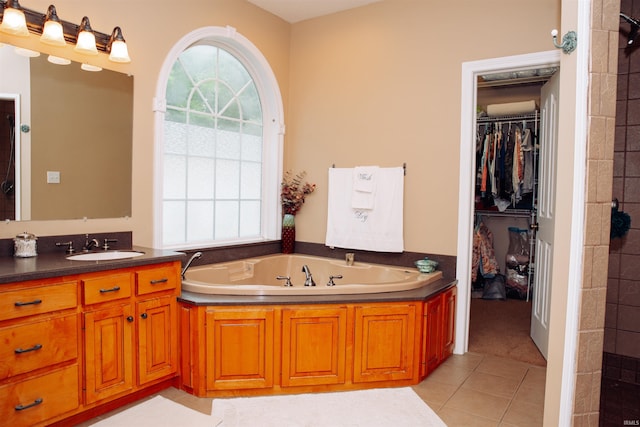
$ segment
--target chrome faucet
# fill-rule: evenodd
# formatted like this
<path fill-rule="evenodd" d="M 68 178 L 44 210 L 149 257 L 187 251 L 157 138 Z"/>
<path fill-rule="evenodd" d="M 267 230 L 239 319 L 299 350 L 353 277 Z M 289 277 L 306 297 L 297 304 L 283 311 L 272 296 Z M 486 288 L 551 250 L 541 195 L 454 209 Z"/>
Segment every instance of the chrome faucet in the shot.
<path fill-rule="evenodd" d="M 83 251 L 87 252 L 93 247 L 97 248 L 101 245 L 100 244 L 98 240 L 94 238 L 90 240 L 89 241 L 89 236 L 87 233 L 85 236 L 85 244 L 83 248 Z"/>
<path fill-rule="evenodd" d="M 184 281 L 185 277 L 185 274 L 187 270 L 190 266 L 194 260 L 199 258 L 202 256 L 202 252 L 195 252 L 187 262 L 181 272 L 181 276 Z"/>
<path fill-rule="evenodd" d="M 306 273 L 305 274 L 305 279 L 304 286 L 316 286 L 311 273 L 307 265 L 305 263 L 302 268 L 302 272 Z"/>

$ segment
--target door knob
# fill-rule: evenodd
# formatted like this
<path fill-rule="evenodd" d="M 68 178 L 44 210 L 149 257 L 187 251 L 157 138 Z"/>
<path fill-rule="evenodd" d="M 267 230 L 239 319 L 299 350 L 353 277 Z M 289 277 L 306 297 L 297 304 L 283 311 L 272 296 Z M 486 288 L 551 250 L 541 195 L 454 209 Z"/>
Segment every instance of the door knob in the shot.
<path fill-rule="evenodd" d="M 147 313 L 143 313 L 140 315 L 142 319 L 146 319 L 148 317 Z"/>
<path fill-rule="evenodd" d="M 133 316 L 128 316 L 126 319 L 127 321 L 131 323 L 131 322 L 135 321 L 134 320 Z"/>

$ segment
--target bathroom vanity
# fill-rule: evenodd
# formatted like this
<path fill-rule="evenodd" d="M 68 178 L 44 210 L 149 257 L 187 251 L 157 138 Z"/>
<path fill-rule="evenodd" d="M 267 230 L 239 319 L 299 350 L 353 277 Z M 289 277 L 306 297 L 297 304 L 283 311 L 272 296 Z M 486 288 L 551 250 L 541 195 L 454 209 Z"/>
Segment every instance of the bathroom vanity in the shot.
<path fill-rule="evenodd" d="M 68 261 L 63 254 L 47 254 L 32 258 L 0 260 L 0 343 L 0 418 L 3 424 L 14 426 L 31 426 L 69 423 L 71 419 L 80 420 L 119 406 L 172 385 L 178 374 L 177 298 L 180 293 L 180 273 L 183 254 L 142 249 L 146 253 L 141 257 L 108 261 Z"/>

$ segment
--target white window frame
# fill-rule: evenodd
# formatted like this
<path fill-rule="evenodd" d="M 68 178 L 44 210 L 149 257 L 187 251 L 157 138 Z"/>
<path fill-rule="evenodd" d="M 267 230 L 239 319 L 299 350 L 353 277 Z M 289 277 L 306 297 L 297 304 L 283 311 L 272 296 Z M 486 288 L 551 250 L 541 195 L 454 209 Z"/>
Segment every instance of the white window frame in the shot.
<path fill-rule="evenodd" d="M 155 137 L 154 142 L 154 220 L 153 248 L 182 249 L 202 247 L 203 243 L 195 244 L 165 245 L 163 241 L 163 193 L 164 143 L 164 119 L 166 111 L 166 87 L 171 70 L 181 53 L 191 46 L 202 41 L 210 41 L 215 45 L 233 54 L 246 68 L 252 77 L 258 91 L 263 111 L 263 140 L 262 205 L 261 226 L 262 234 L 259 238 L 230 240 L 217 242 L 213 241 L 204 245 L 210 247 L 280 239 L 281 225 L 280 186 L 283 164 L 284 116 L 282 99 L 277 79 L 266 59 L 253 43 L 237 32 L 234 27 L 202 27 L 188 34 L 176 43 L 165 59 L 158 78 L 153 104 Z"/>

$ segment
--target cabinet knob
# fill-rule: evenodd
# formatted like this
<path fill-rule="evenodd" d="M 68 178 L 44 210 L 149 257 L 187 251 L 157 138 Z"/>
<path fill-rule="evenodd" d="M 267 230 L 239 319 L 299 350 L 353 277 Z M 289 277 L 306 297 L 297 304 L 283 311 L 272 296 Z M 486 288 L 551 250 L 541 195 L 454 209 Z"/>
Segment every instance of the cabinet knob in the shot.
<path fill-rule="evenodd" d="M 143 319 L 145 319 L 149 316 L 148 315 L 147 313 L 143 313 L 139 316 Z"/>
<path fill-rule="evenodd" d="M 128 316 L 126 319 L 127 321 L 131 323 L 131 322 L 135 321 L 134 320 L 133 316 Z"/>

